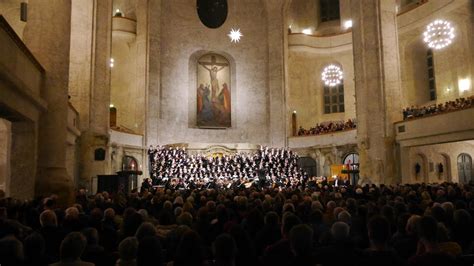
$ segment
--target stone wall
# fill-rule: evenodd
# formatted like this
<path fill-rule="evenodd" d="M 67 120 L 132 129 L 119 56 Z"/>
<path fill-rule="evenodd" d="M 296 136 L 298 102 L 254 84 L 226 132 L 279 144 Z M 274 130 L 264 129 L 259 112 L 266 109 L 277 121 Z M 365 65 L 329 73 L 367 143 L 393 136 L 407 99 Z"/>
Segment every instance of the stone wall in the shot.
<path fill-rule="evenodd" d="M 398 16 L 399 42 L 403 96 L 403 106 L 420 105 L 432 103 L 444 103 L 445 101 L 467 96 L 474 95 L 474 90 L 472 85 L 468 91 L 460 91 L 458 81 L 467 78 L 472 82 L 474 75 L 474 52 L 472 48 L 474 44 L 472 35 L 473 29 L 473 14 L 472 1 L 452 1 L 448 3 L 443 1 L 429 1 L 419 7 Z M 423 41 L 422 35 L 426 25 L 439 18 L 450 21 L 455 30 L 455 38 L 450 46 L 433 52 L 436 83 L 437 100 L 432 102 L 429 98 L 426 59 L 427 46 Z"/>
<path fill-rule="evenodd" d="M 9 195 L 10 173 L 10 163 L 11 141 L 11 124 L 9 121 L 0 118 L 0 190 L 3 190 L 7 196 Z"/>
<path fill-rule="evenodd" d="M 325 45 L 316 37 L 307 37 L 306 39 L 310 38 L 314 39 L 303 43 L 299 42 L 294 44 L 290 43 L 290 48 L 288 65 L 289 71 L 289 98 L 288 103 L 290 110 L 297 111 L 297 127 L 301 126 L 307 129 L 318 123 L 326 121 L 335 121 L 351 119 L 356 117 L 355 110 L 355 101 L 354 74 L 352 50 L 350 47 L 342 51 L 334 51 L 333 43 L 326 46 L 326 52 L 312 47 L 319 45 Z M 324 101 L 323 90 L 324 84 L 321 78 L 321 74 L 325 66 L 331 63 L 336 63 L 342 66 L 344 73 L 344 98 L 345 112 L 324 114 Z M 339 45 L 335 42 L 334 45 Z"/>
<path fill-rule="evenodd" d="M 157 97 L 149 100 L 159 103 L 148 106 L 148 114 L 158 112 L 159 116 L 158 129 L 158 138 L 160 143 L 164 144 L 180 142 L 197 142 L 220 143 L 224 142 L 247 143 L 268 143 L 270 117 L 269 110 L 270 103 L 268 83 L 270 78 L 268 74 L 268 54 L 267 25 L 265 5 L 260 1 L 248 0 L 228 1 L 229 11 L 226 22 L 219 29 L 209 29 L 202 24 L 197 15 L 195 2 L 183 0 L 162 2 L 160 47 L 161 46 L 161 94 Z M 190 123 L 191 116 L 195 113 L 195 106 L 191 103 L 195 99 L 197 85 L 193 81 L 197 68 L 196 53 L 214 52 L 226 56 L 231 63 L 232 127 L 221 130 L 201 129 Z M 230 42 L 227 35 L 232 27 L 240 28 L 244 36 L 240 42 L 236 44 Z M 150 57 L 150 61 L 159 59 Z M 159 105 L 158 109 L 152 108 Z"/>
<path fill-rule="evenodd" d="M 448 181 L 459 182 L 459 179 L 457 163 L 458 156 L 462 153 L 468 154 L 474 159 L 474 140 L 469 141 L 465 141 L 424 146 L 412 147 L 409 154 L 410 161 L 409 165 L 404 165 L 402 166 L 411 168 L 409 179 L 404 179 L 405 182 L 410 182 L 414 183 L 419 182 L 441 182 Z M 414 167 L 417 162 L 421 165 L 422 171 L 420 175 L 416 176 Z M 439 174 L 437 166 L 441 162 L 443 165 L 443 173 Z"/>
<path fill-rule="evenodd" d="M 8 22 L 14 30 L 17 35 L 21 38 L 23 37 L 23 31 L 26 24 L 26 22 L 21 21 L 20 18 L 20 14 L 21 10 L 20 6 L 22 2 L 26 2 L 22 0 L 3 0 L 1 1 L 0 2 L 0 15 L 4 16 L 4 17 Z"/>

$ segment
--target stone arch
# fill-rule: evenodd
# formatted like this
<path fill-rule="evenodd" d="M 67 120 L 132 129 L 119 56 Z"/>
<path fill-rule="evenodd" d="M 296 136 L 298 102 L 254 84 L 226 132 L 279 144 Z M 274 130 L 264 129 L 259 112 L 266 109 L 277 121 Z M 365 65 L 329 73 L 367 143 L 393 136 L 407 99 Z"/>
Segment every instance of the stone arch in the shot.
<path fill-rule="evenodd" d="M 446 181 L 450 182 L 452 181 L 451 162 L 450 156 L 446 153 L 442 153 L 440 154 L 443 159 L 442 163 L 444 167 L 443 172 L 441 176 Z M 438 166 L 437 171 L 439 174 L 439 168 Z"/>
<path fill-rule="evenodd" d="M 197 87 L 197 72 L 198 62 L 199 58 L 208 54 L 215 54 L 223 57 L 229 62 L 230 70 L 230 78 L 231 108 L 231 127 L 234 128 L 238 125 L 236 125 L 235 113 L 237 109 L 236 107 L 237 101 L 236 102 L 237 95 L 238 85 L 236 77 L 236 65 L 234 57 L 227 53 L 223 51 L 202 50 L 198 50 L 191 54 L 189 58 L 188 65 L 188 95 L 187 99 L 188 103 L 188 128 L 197 128 L 197 117 L 196 113 L 197 99 L 196 91 Z"/>
<path fill-rule="evenodd" d="M 298 160 L 298 167 L 308 174 L 308 177 L 315 176 L 317 176 L 317 162 L 311 157 L 308 156 L 304 157 L 300 157 Z"/>
<path fill-rule="evenodd" d="M 466 153 L 462 153 L 458 155 L 457 160 L 459 183 L 468 183 L 473 181 L 474 179 L 473 171 L 472 158 L 469 154 Z"/>

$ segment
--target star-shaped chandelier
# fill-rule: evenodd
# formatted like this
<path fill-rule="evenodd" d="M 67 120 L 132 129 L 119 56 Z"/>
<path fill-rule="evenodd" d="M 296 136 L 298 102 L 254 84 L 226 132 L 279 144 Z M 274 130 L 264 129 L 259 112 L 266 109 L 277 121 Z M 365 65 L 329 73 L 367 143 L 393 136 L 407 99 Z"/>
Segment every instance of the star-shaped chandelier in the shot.
<path fill-rule="evenodd" d="M 241 32 L 240 33 L 240 29 L 234 30 L 236 29 L 232 28 L 228 35 L 231 41 L 231 42 L 236 43 L 238 43 L 239 42 L 241 37 L 243 36 Z"/>

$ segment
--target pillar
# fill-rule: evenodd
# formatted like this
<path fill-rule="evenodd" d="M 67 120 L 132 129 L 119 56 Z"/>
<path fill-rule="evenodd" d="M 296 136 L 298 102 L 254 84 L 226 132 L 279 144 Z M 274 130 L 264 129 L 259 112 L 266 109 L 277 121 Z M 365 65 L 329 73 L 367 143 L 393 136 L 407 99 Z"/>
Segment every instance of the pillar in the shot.
<path fill-rule="evenodd" d="M 40 118 L 39 126 L 38 169 L 36 176 L 35 194 L 39 196 L 54 193 L 59 194 L 62 201 L 72 197 L 72 182 L 66 171 L 67 120 L 68 106 L 68 83 L 70 38 L 71 0 L 30 0 L 29 7 L 28 22 L 24 31 L 24 42 L 45 69 L 45 78 L 41 96 L 47 101 L 48 109 Z"/>
<path fill-rule="evenodd" d="M 285 41 L 287 30 L 285 26 L 286 22 L 285 11 L 289 2 L 285 0 L 266 0 L 268 35 L 268 70 L 269 110 L 270 121 L 268 135 L 270 145 L 276 147 L 282 147 L 286 146 L 286 138 L 289 133 L 287 127 L 287 109 L 285 97 Z"/>
<path fill-rule="evenodd" d="M 391 183 L 398 179 L 399 172 L 396 166 L 395 135 L 393 123 L 401 119 L 401 99 L 400 76 L 395 1 L 391 0 L 351 0 L 353 24 L 352 33 L 353 43 L 356 104 L 356 110 L 358 123 L 357 136 L 360 160 L 360 172 L 361 182 L 382 183 Z"/>
<path fill-rule="evenodd" d="M 88 189 L 92 189 L 91 183 L 94 177 L 105 174 L 111 174 L 110 169 L 111 158 L 108 147 L 109 143 L 110 96 L 110 66 L 112 31 L 112 0 L 94 0 L 92 11 L 92 26 L 91 30 L 92 38 L 92 43 L 90 48 L 91 60 L 91 81 L 89 91 L 90 99 L 89 110 L 84 111 L 89 112 L 88 121 L 81 121 L 81 136 L 79 140 L 80 150 L 80 176 L 78 186 Z M 94 153 L 96 149 L 104 149 L 106 152 L 104 160 L 95 160 Z"/>
<path fill-rule="evenodd" d="M 147 31 L 147 50 L 146 52 L 148 56 L 147 67 L 147 71 L 145 75 L 146 83 L 146 92 L 145 96 L 146 100 L 145 117 L 146 115 L 145 136 L 145 146 L 156 145 L 159 143 L 158 134 L 158 129 L 160 125 L 161 109 L 161 102 L 160 98 L 161 92 L 161 83 L 160 76 L 161 70 L 160 66 L 161 50 L 160 40 L 161 32 L 161 0 L 157 0 L 148 2 L 147 22 L 148 26 Z"/>

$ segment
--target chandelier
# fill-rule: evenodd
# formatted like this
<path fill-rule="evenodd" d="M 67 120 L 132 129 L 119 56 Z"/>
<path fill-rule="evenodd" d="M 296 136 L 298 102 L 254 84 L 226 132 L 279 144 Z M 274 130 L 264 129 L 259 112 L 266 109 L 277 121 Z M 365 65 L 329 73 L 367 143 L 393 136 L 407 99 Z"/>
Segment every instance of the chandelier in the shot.
<path fill-rule="evenodd" d="M 324 81 L 325 85 L 332 87 L 341 84 L 343 79 L 343 73 L 342 69 L 338 66 L 333 64 L 330 64 L 323 69 L 322 74 L 322 81 Z"/>
<path fill-rule="evenodd" d="M 452 27 L 448 21 L 442 20 L 436 20 L 431 23 L 427 25 L 425 32 L 423 33 L 424 37 L 424 42 L 428 44 L 429 47 L 437 50 L 445 47 L 451 44 L 455 36 L 454 32 L 454 28 Z"/>

